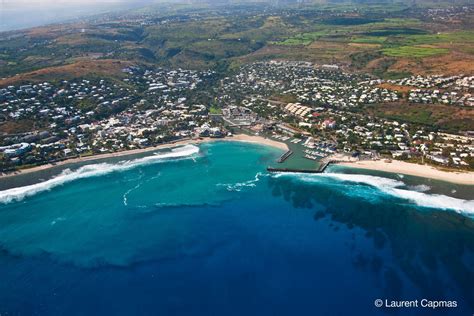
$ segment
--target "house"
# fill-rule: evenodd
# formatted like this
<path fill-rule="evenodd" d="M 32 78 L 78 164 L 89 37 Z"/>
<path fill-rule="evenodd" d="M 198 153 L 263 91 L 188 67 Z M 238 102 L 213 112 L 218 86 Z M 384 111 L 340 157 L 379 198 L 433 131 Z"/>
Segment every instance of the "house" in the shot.
<path fill-rule="evenodd" d="M 329 129 L 327 128 L 334 129 L 336 126 L 336 122 L 334 120 L 330 119 L 326 119 L 326 121 L 325 119 L 321 125 L 323 129 Z"/>
<path fill-rule="evenodd" d="M 426 155 L 427 158 L 433 161 L 444 165 L 448 165 L 449 163 L 449 159 L 445 157 L 436 155 Z"/>

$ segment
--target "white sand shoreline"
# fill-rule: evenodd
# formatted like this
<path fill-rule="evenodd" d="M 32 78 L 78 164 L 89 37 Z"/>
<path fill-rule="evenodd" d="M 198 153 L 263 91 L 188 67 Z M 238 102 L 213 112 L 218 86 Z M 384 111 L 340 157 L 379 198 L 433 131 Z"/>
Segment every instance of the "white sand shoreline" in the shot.
<path fill-rule="evenodd" d="M 219 141 L 236 141 L 252 143 L 270 146 L 284 150 L 288 150 L 286 143 L 279 142 L 259 136 L 253 136 L 242 134 L 237 134 L 232 137 L 222 138 L 205 138 L 187 139 L 146 148 L 128 150 L 112 153 L 101 154 L 89 156 L 68 159 L 55 163 L 50 163 L 34 167 L 6 173 L 0 173 L 0 178 L 6 178 L 35 172 L 52 168 L 81 162 L 85 162 L 99 160 L 116 157 L 122 157 L 137 154 L 155 151 L 156 150 L 171 148 L 187 145 Z"/>
<path fill-rule="evenodd" d="M 219 141 L 235 141 L 251 143 L 275 147 L 284 151 L 289 150 L 287 144 L 274 140 L 260 136 L 254 136 L 242 134 L 237 134 L 232 137 L 220 138 L 205 138 L 187 139 L 146 148 L 129 150 L 118 152 L 69 159 L 52 164 L 51 163 L 39 166 L 8 173 L 0 173 L 0 179 L 31 173 L 56 167 L 64 166 L 75 163 L 93 161 L 116 157 L 122 157 L 149 152 L 162 149 L 171 148 L 192 144 L 198 144 Z M 440 170 L 428 165 L 423 165 L 410 163 L 394 160 L 390 163 L 380 160 L 378 161 L 363 161 L 340 163 L 339 165 L 353 168 L 379 171 L 391 173 L 409 175 L 443 181 L 457 184 L 474 185 L 474 172 L 449 172 Z"/>
<path fill-rule="evenodd" d="M 469 185 L 474 185 L 474 172 L 467 172 L 469 171 L 460 172 L 454 171 L 450 172 L 437 169 L 433 166 L 417 164 L 394 160 L 391 162 L 386 162 L 382 160 L 376 161 L 363 161 L 340 163 L 339 165 L 360 169 L 372 170 L 398 174 L 402 174 L 432 179 L 458 184 Z"/>

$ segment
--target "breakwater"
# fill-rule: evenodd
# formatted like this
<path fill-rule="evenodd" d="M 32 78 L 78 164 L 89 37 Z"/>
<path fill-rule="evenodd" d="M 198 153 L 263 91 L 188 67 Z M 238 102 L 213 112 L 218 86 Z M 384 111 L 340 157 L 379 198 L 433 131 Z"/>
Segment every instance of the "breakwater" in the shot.
<path fill-rule="evenodd" d="M 267 167 L 267 171 L 272 172 L 285 172 L 306 173 L 323 173 L 330 164 L 336 164 L 345 161 L 339 160 L 322 160 L 321 163 L 318 168 L 314 169 L 307 169 L 287 168 L 279 168 Z"/>
<path fill-rule="evenodd" d="M 287 159 L 293 154 L 293 151 L 290 150 L 286 152 L 281 156 L 280 157 L 277 161 L 278 163 L 282 163 Z"/>

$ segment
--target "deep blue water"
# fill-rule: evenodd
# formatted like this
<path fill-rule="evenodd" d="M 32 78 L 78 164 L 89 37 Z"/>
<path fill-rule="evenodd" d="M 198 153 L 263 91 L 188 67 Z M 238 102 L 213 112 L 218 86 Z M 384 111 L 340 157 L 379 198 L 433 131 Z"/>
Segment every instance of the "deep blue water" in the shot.
<path fill-rule="evenodd" d="M 471 315 L 474 311 L 474 240 L 473 201 L 432 193 L 422 186 L 409 185 L 401 180 L 372 176 L 346 174 L 336 169 L 325 175 L 268 175 L 264 169 L 281 153 L 276 149 L 240 143 L 213 143 L 197 147 L 189 146 L 174 152 L 136 159 L 123 163 L 103 163 L 80 167 L 47 182 L 0 193 L 0 315 L 7 315 L 264 315 Z M 395 300 L 456 300 L 458 307 L 433 309 L 417 308 L 393 309 L 374 307 L 376 298 Z"/>

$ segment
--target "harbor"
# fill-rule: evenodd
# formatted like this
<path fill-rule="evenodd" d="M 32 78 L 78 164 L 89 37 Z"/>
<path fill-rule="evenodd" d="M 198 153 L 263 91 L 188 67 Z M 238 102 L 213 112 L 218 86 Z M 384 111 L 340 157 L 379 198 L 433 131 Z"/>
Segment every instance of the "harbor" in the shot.
<path fill-rule="evenodd" d="M 326 141 L 315 141 L 311 137 L 297 138 L 284 135 L 273 134 L 268 136 L 268 138 L 283 142 L 288 146 L 289 150 L 282 155 L 276 162 L 276 164 L 268 166 L 267 170 L 270 172 L 292 172 L 315 173 L 319 173 L 324 172 L 328 165 L 337 161 L 333 157 L 335 154 L 335 145 Z"/>
<path fill-rule="evenodd" d="M 243 126 L 226 126 L 233 134 L 242 134 L 255 135 L 279 142 L 283 143 L 287 146 L 288 150 L 283 153 L 274 163 L 268 166 L 267 170 L 270 172 L 295 172 L 318 173 L 322 172 L 326 169 L 328 160 L 330 162 L 332 156 L 336 154 L 336 147 L 335 143 L 328 140 L 324 141 L 305 136 L 296 137 L 292 134 L 279 133 L 275 131 L 268 131 L 257 133 Z"/>

